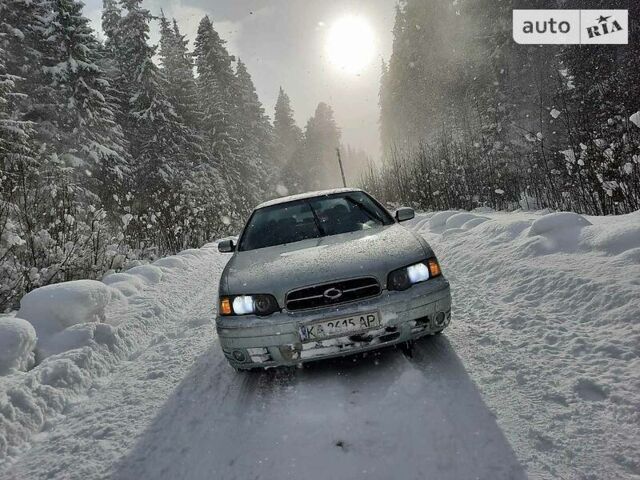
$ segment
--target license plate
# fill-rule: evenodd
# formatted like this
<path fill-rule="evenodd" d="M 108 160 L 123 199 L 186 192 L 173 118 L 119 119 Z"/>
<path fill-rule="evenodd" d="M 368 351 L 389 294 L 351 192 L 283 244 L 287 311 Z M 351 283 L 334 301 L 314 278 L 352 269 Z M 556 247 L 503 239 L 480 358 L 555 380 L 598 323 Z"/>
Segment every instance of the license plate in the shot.
<path fill-rule="evenodd" d="M 311 323 L 299 326 L 300 336 L 302 341 L 310 341 L 323 339 L 360 332 L 381 326 L 381 320 L 378 311 L 359 314 Z"/>

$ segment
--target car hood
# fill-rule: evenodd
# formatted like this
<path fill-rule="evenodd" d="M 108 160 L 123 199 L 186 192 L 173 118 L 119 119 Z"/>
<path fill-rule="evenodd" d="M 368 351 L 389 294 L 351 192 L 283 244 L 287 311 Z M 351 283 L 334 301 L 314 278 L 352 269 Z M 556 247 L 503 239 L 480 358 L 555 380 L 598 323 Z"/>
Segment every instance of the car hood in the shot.
<path fill-rule="evenodd" d="M 266 293 L 274 295 L 282 306 L 287 292 L 293 289 L 343 279 L 364 276 L 375 276 L 384 289 L 386 285 L 386 278 L 390 271 L 422 260 L 432 255 L 431 249 L 421 237 L 398 224 L 388 226 L 307 240 L 288 244 L 247 251 L 236 252 L 226 266 L 220 286 L 221 294 L 253 294 Z"/>

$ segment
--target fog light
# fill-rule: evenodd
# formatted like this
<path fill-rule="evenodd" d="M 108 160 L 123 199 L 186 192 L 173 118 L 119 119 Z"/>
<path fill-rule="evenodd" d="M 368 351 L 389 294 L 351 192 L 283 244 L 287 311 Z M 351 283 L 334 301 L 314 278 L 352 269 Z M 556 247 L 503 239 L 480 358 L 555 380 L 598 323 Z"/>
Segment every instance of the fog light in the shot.
<path fill-rule="evenodd" d="M 444 313 L 443 312 L 439 312 L 435 315 L 434 320 L 434 322 L 437 327 L 440 327 L 444 325 L 445 321 L 446 318 Z"/>
<path fill-rule="evenodd" d="M 233 357 L 236 361 L 241 362 L 245 362 L 246 360 L 246 356 L 243 352 L 238 350 L 234 350 L 232 354 Z"/>

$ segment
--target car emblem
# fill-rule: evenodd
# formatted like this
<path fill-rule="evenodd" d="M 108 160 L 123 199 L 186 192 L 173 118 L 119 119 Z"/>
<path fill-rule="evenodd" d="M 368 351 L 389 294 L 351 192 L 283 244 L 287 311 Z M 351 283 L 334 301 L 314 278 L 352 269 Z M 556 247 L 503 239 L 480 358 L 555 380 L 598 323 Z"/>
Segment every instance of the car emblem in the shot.
<path fill-rule="evenodd" d="M 340 298 L 343 294 L 344 293 L 340 290 L 336 288 L 332 287 L 324 291 L 323 294 L 324 297 L 330 300 L 336 300 Z"/>

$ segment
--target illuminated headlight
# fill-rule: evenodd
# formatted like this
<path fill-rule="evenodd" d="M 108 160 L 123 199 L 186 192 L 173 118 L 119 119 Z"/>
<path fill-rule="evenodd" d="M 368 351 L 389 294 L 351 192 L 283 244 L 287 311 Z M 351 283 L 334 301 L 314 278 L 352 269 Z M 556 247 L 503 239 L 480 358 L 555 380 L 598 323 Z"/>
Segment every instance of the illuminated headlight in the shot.
<path fill-rule="evenodd" d="M 432 257 L 425 261 L 408 266 L 391 272 L 388 277 L 387 285 L 389 290 L 397 290 L 401 291 L 409 288 L 414 284 L 426 281 L 441 274 L 440 268 L 436 258 Z"/>
<path fill-rule="evenodd" d="M 242 295 L 233 297 L 220 297 L 220 307 L 219 311 L 221 315 L 240 315 L 255 314 L 259 316 L 267 316 L 279 310 L 278 304 L 275 298 L 271 295 Z"/>
<path fill-rule="evenodd" d="M 235 297 L 232 304 L 233 308 L 233 312 L 238 315 L 250 314 L 254 312 L 254 301 L 252 296 L 239 296 Z"/>
<path fill-rule="evenodd" d="M 428 267 L 423 263 L 419 263 L 414 265 L 407 267 L 407 271 L 408 277 L 412 284 L 428 280 L 430 276 Z"/>

